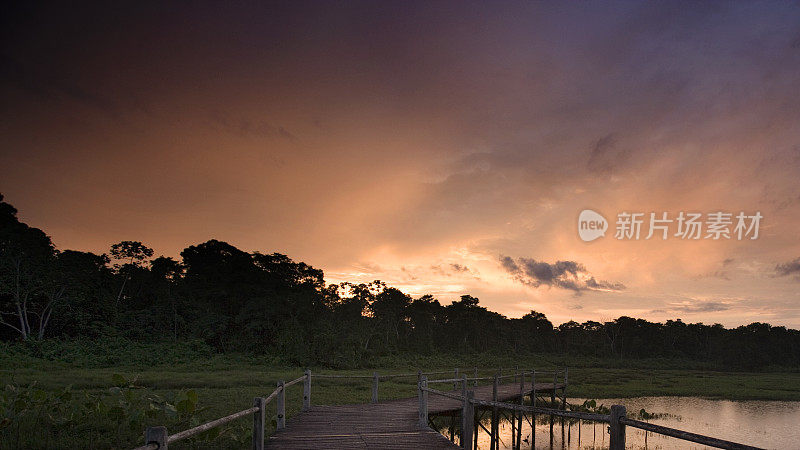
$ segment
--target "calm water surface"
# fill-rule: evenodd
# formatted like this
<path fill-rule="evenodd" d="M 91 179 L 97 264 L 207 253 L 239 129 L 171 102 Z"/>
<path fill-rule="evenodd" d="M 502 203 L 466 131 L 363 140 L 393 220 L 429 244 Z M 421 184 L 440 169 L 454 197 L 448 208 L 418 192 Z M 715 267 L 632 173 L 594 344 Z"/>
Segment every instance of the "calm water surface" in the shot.
<path fill-rule="evenodd" d="M 650 413 L 669 413 L 666 417 L 651 419 L 652 423 L 750 445 L 773 449 L 800 449 L 800 402 L 764 401 L 740 401 L 714 400 L 692 397 L 642 397 L 622 399 L 601 399 L 596 402 L 608 406 L 615 404 L 626 405 L 629 417 L 644 409 Z M 528 422 L 523 419 L 522 448 L 549 449 L 597 449 L 608 448 L 607 424 L 584 422 L 565 422 L 563 429 L 560 419 L 556 418 L 551 437 L 548 418 L 539 416 L 534 435 Z M 709 447 L 648 432 L 627 427 L 627 448 L 642 449 L 701 449 Z M 501 448 L 511 449 L 512 426 L 510 422 L 502 421 L 500 425 Z M 490 449 L 490 436 L 480 428 L 478 443 L 480 449 Z M 484 424 L 488 430 L 490 413 L 486 413 Z M 445 427 L 441 432 L 449 437 L 449 430 Z M 575 399 L 575 403 L 582 403 L 583 399 Z"/>

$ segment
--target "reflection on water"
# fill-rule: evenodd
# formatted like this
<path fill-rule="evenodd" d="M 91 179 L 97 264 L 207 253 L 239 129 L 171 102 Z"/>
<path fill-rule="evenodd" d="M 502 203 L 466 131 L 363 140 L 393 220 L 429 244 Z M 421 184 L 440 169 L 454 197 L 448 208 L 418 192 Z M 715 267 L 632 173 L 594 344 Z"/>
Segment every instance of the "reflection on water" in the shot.
<path fill-rule="evenodd" d="M 650 413 L 668 413 L 649 421 L 657 424 L 750 445 L 774 449 L 785 449 L 800 448 L 800 402 L 712 400 L 692 397 L 641 397 L 622 399 L 603 399 L 596 402 L 607 406 L 618 404 L 625 405 L 631 418 L 643 408 Z M 549 416 L 538 415 L 534 434 L 529 417 L 522 420 L 521 449 L 599 449 L 608 448 L 607 424 L 564 420 L 555 418 L 552 435 Z M 627 448 L 670 449 L 703 449 L 705 446 L 628 427 L 626 435 Z M 460 416 L 451 417 L 437 416 L 435 423 L 441 433 L 458 443 L 460 432 Z M 500 449 L 512 449 L 512 428 L 510 412 L 506 412 L 499 425 Z M 491 411 L 485 410 L 479 427 L 478 449 L 490 449 L 490 445 Z M 584 399 L 574 399 L 569 403 L 582 403 Z"/>

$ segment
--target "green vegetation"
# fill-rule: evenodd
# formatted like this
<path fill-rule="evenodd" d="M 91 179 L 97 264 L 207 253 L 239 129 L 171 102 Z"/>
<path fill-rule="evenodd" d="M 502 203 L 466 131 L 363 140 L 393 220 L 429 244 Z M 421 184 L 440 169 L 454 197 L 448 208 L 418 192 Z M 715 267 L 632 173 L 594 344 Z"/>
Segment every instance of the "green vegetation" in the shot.
<path fill-rule="evenodd" d="M 166 346 L 133 347 L 121 354 L 128 360 L 103 367 L 100 363 L 86 368 L 80 352 L 57 351 L 48 347 L 47 358 L 24 354 L 20 345 L 2 347 L 0 383 L 7 386 L 0 406 L 5 422 L 0 428 L 0 441 L 27 448 L 128 448 L 139 444 L 145 425 L 164 425 L 173 432 L 250 407 L 254 397 L 269 395 L 278 380 L 289 380 L 300 376 L 304 369 L 281 360 L 261 358 L 243 354 L 214 354 L 198 343 L 195 349 L 177 347 L 171 353 Z M 587 359 L 555 356 L 546 354 L 521 356 L 479 354 L 467 357 L 399 355 L 383 358 L 370 368 L 339 370 L 311 366 L 313 373 L 343 374 L 414 373 L 419 366 L 429 370 L 451 370 L 458 366 L 469 371 L 476 365 L 482 368 L 481 375 L 491 375 L 491 367 L 514 367 L 546 369 L 569 366 L 569 398 L 603 398 L 636 396 L 681 395 L 736 399 L 800 400 L 800 372 L 721 372 L 705 370 L 699 366 L 680 370 L 687 362 L 676 360 L 649 360 Z M 313 379 L 312 398 L 315 404 L 365 403 L 370 400 L 371 379 L 317 379 Z M 250 439 L 250 420 L 242 419 L 175 448 L 204 448 L 212 442 L 215 447 L 238 448 Z M 381 381 L 379 395 L 383 399 L 415 396 L 415 377 Z M 302 383 L 289 388 L 287 395 L 289 416 L 297 413 L 301 407 Z M 18 412 L 14 390 L 34 399 Z M 269 406 L 268 431 L 274 430 L 274 405 Z M 148 355 L 157 355 L 155 361 L 148 361 Z M 72 342 L 63 346 L 69 349 L 76 344 Z M 181 351 L 189 351 L 189 357 L 183 357 Z M 68 392 L 72 399 L 63 398 Z"/>

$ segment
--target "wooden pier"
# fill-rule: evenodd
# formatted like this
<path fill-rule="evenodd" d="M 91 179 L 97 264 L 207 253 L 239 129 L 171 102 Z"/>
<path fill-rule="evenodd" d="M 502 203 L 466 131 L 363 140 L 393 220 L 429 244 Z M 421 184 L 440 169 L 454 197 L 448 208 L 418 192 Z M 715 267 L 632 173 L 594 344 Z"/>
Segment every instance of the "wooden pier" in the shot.
<path fill-rule="evenodd" d="M 335 375 L 313 374 L 308 370 L 301 376 L 288 382 L 278 381 L 276 389 L 266 397 L 255 397 L 252 407 L 171 435 L 164 426 L 147 427 L 144 434 L 144 445 L 134 450 L 168 450 L 169 445 L 242 418 L 253 417 L 252 450 L 262 450 L 266 448 L 285 449 L 339 448 L 344 449 L 384 449 L 393 448 L 432 449 L 459 448 L 456 444 L 456 417 L 461 421 L 458 437 L 460 448 L 471 450 L 477 449 L 479 428 L 483 428 L 490 436 L 490 450 L 497 450 L 500 446 L 498 425 L 501 415 L 510 415 L 512 449 L 521 449 L 523 421 L 538 414 L 550 416 L 551 446 L 555 416 L 560 418 L 563 436 L 564 420 L 579 420 L 608 424 L 609 450 L 625 450 L 626 426 L 712 447 L 735 450 L 758 450 L 756 447 L 653 424 L 627 417 L 625 405 L 612 405 L 609 415 L 567 410 L 568 369 L 549 371 L 520 371 L 517 366 L 510 375 L 504 375 L 501 368 L 491 377 L 480 377 L 476 366 L 470 379 L 460 370 L 409 374 Z M 370 379 L 372 383 L 372 403 L 332 406 L 313 405 L 311 399 L 312 378 L 345 379 Z M 383 401 L 378 398 L 380 380 L 405 380 L 416 385 L 418 397 Z M 303 409 L 286 423 L 286 388 L 303 382 Z M 449 439 L 430 426 L 429 414 L 450 415 Z M 271 437 L 264 436 L 268 405 L 274 400 L 276 411 L 276 431 Z M 491 413 L 490 431 L 480 423 L 480 418 L 487 412 Z M 429 380 L 428 375 L 454 374 L 454 378 Z M 548 375 L 552 375 L 552 382 L 537 382 L 537 375 Z M 530 404 L 524 404 L 525 395 L 531 398 Z M 488 380 L 491 384 L 478 385 Z"/>
<path fill-rule="evenodd" d="M 418 397 L 386 401 L 371 404 L 332 406 L 314 406 L 289 420 L 283 430 L 279 430 L 266 441 L 265 448 L 286 449 L 330 448 L 375 449 L 403 448 L 430 449 L 459 448 L 455 444 L 441 434 L 429 428 L 420 428 L 418 422 Z M 428 412 L 432 414 L 461 411 L 463 402 L 455 399 L 439 396 L 431 396 L 428 402 Z M 518 401 L 520 396 L 520 383 L 507 383 L 498 385 L 496 401 Z M 493 401 L 493 385 L 473 387 L 475 399 Z M 553 392 L 554 383 L 536 383 L 535 390 L 539 393 Z M 530 395 L 533 390 L 527 382 L 523 394 Z M 564 383 L 555 385 L 555 390 L 561 390 L 565 387 Z M 460 396 L 461 390 L 452 392 Z"/>

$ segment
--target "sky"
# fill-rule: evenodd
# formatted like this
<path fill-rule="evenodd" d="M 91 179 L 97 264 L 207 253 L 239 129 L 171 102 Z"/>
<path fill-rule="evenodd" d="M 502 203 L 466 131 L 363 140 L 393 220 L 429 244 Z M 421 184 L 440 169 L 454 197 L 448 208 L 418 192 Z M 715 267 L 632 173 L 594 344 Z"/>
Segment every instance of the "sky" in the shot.
<path fill-rule="evenodd" d="M 59 248 L 103 252 L 120 240 L 140 240 L 162 255 L 177 257 L 183 248 L 211 239 L 223 240 L 247 251 L 280 252 L 324 270 L 328 282 L 381 280 L 416 297 L 430 292 L 446 304 L 468 293 L 490 309 L 514 318 L 536 309 L 555 322 L 610 319 L 625 315 L 656 321 L 671 319 L 736 326 L 756 321 L 800 328 L 800 6 L 799 2 L 402 2 L 154 2 L 3 6 L 0 57 L 0 190 L 26 223 L 44 229 Z M 680 239 L 673 221 L 667 239 L 645 238 L 651 212 L 676 220 L 680 212 L 761 214 L 758 238 Z M 578 215 L 590 208 L 609 222 L 606 235 L 586 243 L 578 235 Z M 641 239 L 616 239 L 618 213 L 644 213 Z"/>

